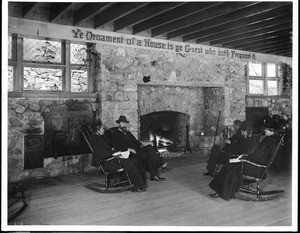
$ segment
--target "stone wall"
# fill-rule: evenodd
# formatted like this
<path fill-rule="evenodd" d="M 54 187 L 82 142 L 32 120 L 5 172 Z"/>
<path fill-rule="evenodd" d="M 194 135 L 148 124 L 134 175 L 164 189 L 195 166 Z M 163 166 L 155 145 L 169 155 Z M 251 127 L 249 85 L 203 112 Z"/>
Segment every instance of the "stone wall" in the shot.
<path fill-rule="evenodd" d="M 192 88 L 195 87 L 221 87 L 224 105 L 222 108 L 222 123 L 229 126 L 236 119 L 245 119 L 245 88 L 244 67 L 247 62 L 225 58 L 221 58 L 190 54 L 184 54 L 165 51 L 152 50 L 97 44 L 96 49 L 101 55 L 101 70 L 102 90 L 101 94 L 102 104 L 102 118 L 104 122 L 108 127 L 115 126 L 115 120 L 121 115 L 126 115 L 130 120 L 130 129 L 137 137 L 139 129 L 139 121 L 138 117 L 140 111 L 148 111 L 139 109 L 138 91 L 139 85 L 144 84 L 143 77 L 150 77 L 149 85 L 171 86 L 175 86 L 179 92 L 184 87 Z M 156 101 L 154 97 L 150 96 L 149 102 Z M 191 102 L 190 106 L 199 104 Z M 210 130 L 214 131 L 215 123 Z M 218 110 L 214 115 L 218 118 Z"/>
<path fill-rule="evenodd" d="M 292 99 L 287 96 L 275 97 L 248 97 L 250 96 L 246 97 L 246 107 L 268 107 L 269 113 L 270 115 L 274 115 L 276 114 L 281 116 L 283 114 L 289 117 L 292 117 Z"/>

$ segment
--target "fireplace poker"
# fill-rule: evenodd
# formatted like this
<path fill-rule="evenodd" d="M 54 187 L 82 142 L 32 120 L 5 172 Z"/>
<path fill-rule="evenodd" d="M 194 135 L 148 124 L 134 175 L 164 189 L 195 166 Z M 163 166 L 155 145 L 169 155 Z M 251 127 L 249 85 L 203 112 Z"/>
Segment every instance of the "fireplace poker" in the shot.
<path fill-rule="evenodd" d="M 217 135 L 219 123 L 221 111 L 219 111 L 218 120 L 217 121 L 217 125 L 214 138 L 213 145 L 215 145 L 215 140 Z"/>

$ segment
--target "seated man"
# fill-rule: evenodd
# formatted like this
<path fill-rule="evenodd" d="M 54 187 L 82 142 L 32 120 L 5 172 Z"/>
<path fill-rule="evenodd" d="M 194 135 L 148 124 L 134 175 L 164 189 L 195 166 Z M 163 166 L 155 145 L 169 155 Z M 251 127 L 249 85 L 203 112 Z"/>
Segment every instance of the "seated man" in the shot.
<path fill-rule="evenodd" d="M 243 137 L 242 136 L 242 141 L 241 150 L 240 148 L 239 154 L 250 154 L 254 152 L 254 151 L 257 147 L 260 139 L 260 135 L 253 135 L 253 126 L 251 121 L 244 121 L 241 126 L 241 130 Z M 234 157 L 236 157 L 236 155 L 231 156 Z"/>
<path fill-rule="evenodd" d="M 103 161 L 107 159 L 112 157 L 112 150 L 110 146 L 107 138 L 104 134 L 104 127 L 100 119 L 96 124 L 96 131 L 92 138 L 91 145 L 92 143 L 93 153 L 91 165 L 94 166 L 99 167 Z M 122 167 L 126 170 L 131 181 L 134 187 L 130 190 L 140 192 L 146 191 L 147 187 L 145 174 L 143 173 L 142 168 L 139 163 L 135 158 L 131 157 L 132 158 L 124 159 L 120 158 L 120 162 Z"/>
<path fill-rule="evenodd" d="M 246 159 L 251 162 L 263 165 L 267 165 L 275 151 L 278 144 L 280 140 L 280 136 L 275 133 L 277 128 L 273 121 L 266 121 L 265 124 L 265 130 L 264 128 L 265 137 L 262 142 L 260 142 L 254 152 L 247 155 L 242 155 L 237 158 L 231 160 L 223 166 L 221 170 L 213 179 L 208 185 L 217 193 L 211 194 L 212 197 L 220 197 L 225 200 L 230 200 L 235 194 L 239 189 L 243 183 L 242 175 L 241 170 L 242 163 L 240 161 L 241 158 Z"/>
<path fill-rule="evenodd" d="M 115 152 L 121 151 L 125 151 L 130 150 L 130 157 L 137 158 L 150 173 L 150 179 L 156 181 L 161 181 L 166 179 L 160 176 L 158 170 L 161 165 L 161 161 L 159 157 L 154 148 L 150 145 L 145 146 L 139 141 L 134 137 L 134 135 L 129 132 L 126 127 L 127 123 L 129 123 L 125 116 L 120 116 L 116 123 L 118 124 L 118 128 L 112 133 L 111 138 L 111 144 Z"/>
<path fill-rule="evenodd" d="M 234 123 L 233 127 L 234 127 L 236 133 L 230 138 L 226 140 L 225 141 L 225 145 L 222 149 L 219 145 L 215 145 L 212 147 L 208 162 L 206 167 L 207 171 L 204 175 L 209 176 L 214 176 L 215 169 L 217 164 L 223 164 L 230 159 L 231 155 L 234 154 L 239 154 L 241 149 L 242 144 L 241 142 L 243 138 L 242 132 L 240 128 L 241 128 L 241 121 L 239 120 L 235 120 Z"/>

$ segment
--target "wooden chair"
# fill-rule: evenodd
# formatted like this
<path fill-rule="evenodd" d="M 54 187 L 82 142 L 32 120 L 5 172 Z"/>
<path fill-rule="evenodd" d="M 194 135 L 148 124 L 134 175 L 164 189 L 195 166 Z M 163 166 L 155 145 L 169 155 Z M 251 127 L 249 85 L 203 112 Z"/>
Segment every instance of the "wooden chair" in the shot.
<path fill-rule="evenodd" d="M 27 203 L 23 185 L 22 183 L 18 184 L 8 184 L 8 210 L 9 214 L 8 221 L 9 222 L 16 218 L 18 216 L 25 210 L 28 205 Z"/>
<path fill-rule="evenodd" d="M 101 184 L 95 183 L 89 183 L 89 184 L 85 186 L 87 187 L 94 190 L 94 191 L 103 192 L 118 192 L 123 191 L 129 189 L 133 186 L 127 172 L 126 171 L 121 165 L 120 160 L 118 157 L 113 157 L 108 159 L 107 159 L 101 163 L 100 168 L 103 173 L 105 176 L 105 181 L 104 188 Z M 93 149 L 91 143 L 92 136 L 89 130 L 83 130 L 82 133 L 83 137 L 91 152 L 93 152 Z"/>
<path fill-rule="evenodd" d="M 283 134 L 276 148 L 276 149 L 267 165 L 262 165 L 254 163 L 245 159 L 242 159 L 242 166 L 241 170 L 243 177 L 244 182 L 246 183 L 246 187 L 242 187 L 238 190 L 241 191 L 237 193 L 236 197 L 243 200 L 250 201 L 264 201 L 273 199 L 283 195 L 286 192 L 283 190 L 261 191 L 260 189 L 260 185 L 263 180 L 266 179 L 268 170 L 269 170 L 271 164 L 278 153 L 280 147 L 283 143 L 283 141 L 285 134 Z M 241 195 L 240 192 L 248 193 L 253 195 L 254 193 L 255 197 L 249 197 Z M 251 189 L 250 185 L 253 183 L 257 183 L 255 189 Z"/>

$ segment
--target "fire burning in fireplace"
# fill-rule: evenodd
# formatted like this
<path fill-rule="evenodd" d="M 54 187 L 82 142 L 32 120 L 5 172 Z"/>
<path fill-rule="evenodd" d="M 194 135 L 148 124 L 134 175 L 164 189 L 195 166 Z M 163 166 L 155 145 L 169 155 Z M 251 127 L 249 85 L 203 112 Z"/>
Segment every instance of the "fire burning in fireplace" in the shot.
<path fill-rule="evenodd" d="M 188 115 L 183 113 L 171 111 L 162 111 L 160 112 L 153 112 L 149 114 L 142 115 L 140 119 L 141 123 L 140 134 L 141 140 L 145 142 L 149 142 L 160 152 L 164 151 L 171 152 L 179 152 L 184 146 L 186 142 L 185 138 L 186 134 L 186 125 L 188 121 Z"/>
<path fill-rule="evenodd" d="M 175 144 L 174 143 L 171 139 L 165 138 L 162 136 L 156 135 L 152 132 L 150 132 L 150 141 L 154 143 L 155 143 L 156 147 L 159 148 L 166 147 L 170 146 Z"/>

